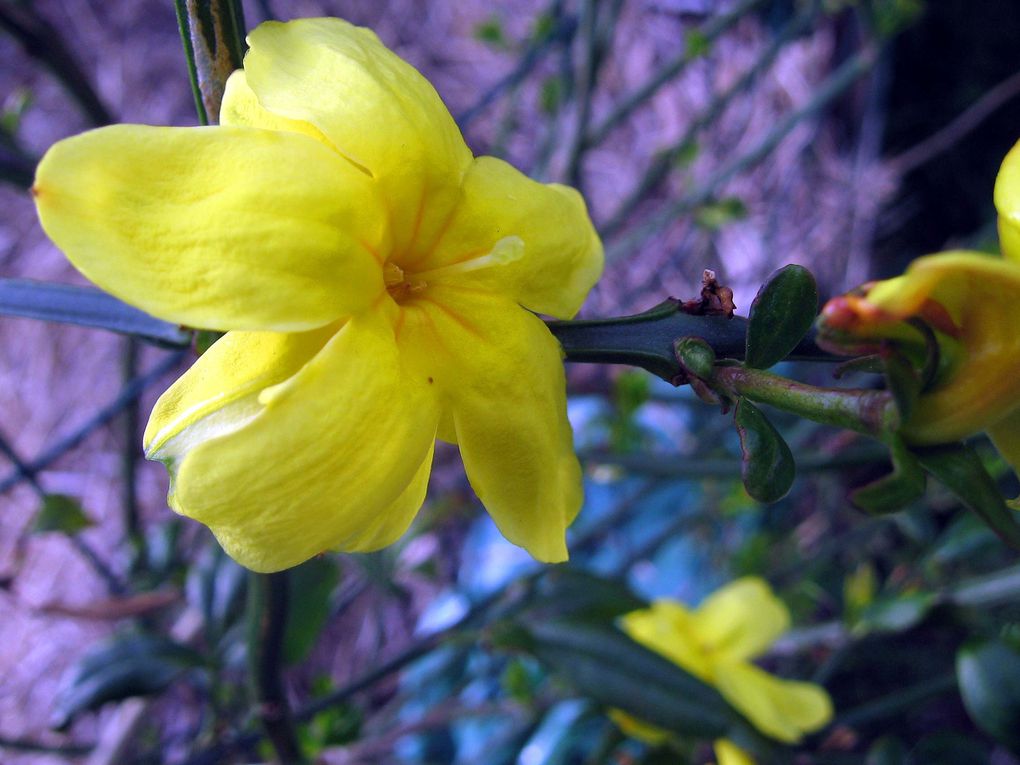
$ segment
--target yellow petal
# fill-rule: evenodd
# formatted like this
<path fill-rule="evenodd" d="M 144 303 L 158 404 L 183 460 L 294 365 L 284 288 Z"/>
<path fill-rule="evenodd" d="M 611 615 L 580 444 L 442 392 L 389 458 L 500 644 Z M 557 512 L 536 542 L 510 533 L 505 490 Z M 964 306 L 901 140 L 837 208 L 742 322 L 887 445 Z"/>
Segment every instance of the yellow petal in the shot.
<path fill-rule="evenodd" d="M 469 260 L 490 251 L 497 242 L 511 236 L 523 240 L 523 257 L 505 265 L 471 272 L 464 275 L 462 282 L 507 295 L 532 311 L 567 319 L 576 314 L 589 291 L 601 274 L 603 263 L 602 245 L 588 216 L 583 198 L 575 189 L 555 184 L 542 184 L 530 179 L 505 162 L 491 157 L 480 157 L 473 162 L 464 182 L 464 198 L 434 251 L 418 263 L 407 263 L 406 270 L 434 269 Z"/>
<path fill-rule="evenodd" d="M 714 743 L 714 750 L 717 762 L 717 765 L 755 765 L 755 761 L 749 753 L 727 739 L 717 739 Z"/>
<path fill-rule="evenodd" d="M 908 317 L 922 311 L 926 300 L 932 300 L 946 310 L 958 329 L 957 340 L 962 353 L 951 373 L 931 391 L 921 396 L 914 413 L 902 432 L 913 443 L 934 443 L 958 440 L 984 430 L 1020 406 L 1020 334 L 1015 330 L 1020 321 L 1020 264 L 976 253 L 952 252 L 916 259 L 893 291 L 881 284 L 868 294 L 868 300 L 881 309 L 901 317 Z"/>
<path fill-rule="evenodd" d="M 367 307 L 383 288 L 381 265 L 369 248 L 381 239 L 384 214 L 370 180 L 319 142 L 300 134 L 231 127 L 169 128 L 122 125 L 98 129 L 60 142 L 50 148 L 39 167 L 33 192 L 44 229 L 80 271 L 105 290 L 146 311 L 170 321 L 202 328 L 298 331 L 317 327 Z"/>
<path fill-rule="evenodd" d="M 423 473 L 434 440 L 438 415 L 433 389 L 414 380 L 399 357 L 390 325 L 374 312 L 353 317 L 312 359 L 286 381 L 261 391 L 253 403 L 257 406 L 237 428 L 194 444 L 175 459 L 176 473 L 170 503 L 174 509 L 208 525 L 231 556 L 254 571 L 272 571 L 292 566 L 326 549 L 364 550 L 389 541 L 405 529 L 423 494 Z"/>
<path fill-rule="evenodd" d="M 710 595 L 692 614 L 691 627 L 706 650 L 717 660 L 736 661 L 751 658 L 763 652 L 790 627 L 789 609 L 774 595 L 766 581 L 756 577 L 746 577 L 733 582 Z"/>
<path fill-rule="evenodd" d="M 173 461 L 201 441 L 235 429 L 259 409 L 258 396 L 265 389 L 290 378 L 315 356 L 337 331 L 337 326 L 331 326 L 302 333 L 252 332 L 228 332 L 203 354 L 188 371 L 160 396 L 150 416 L 143 439 L 144 448 L 149 458 Z"/>
<path fill-rule="evenodd" d="M 994 200 L 998 215 L 998 226 L 1002 253 L 1006 258 L 1015 262 L 1020 262 L 1020 142 L 1018 142 L 1005 157 L 996 179 L 994 190 Z"/>
<path fill-rule="evenodd" d="M 437 390 L 444 408 L 451 413 L 457 439 L 470 483 L 506 539 L 527 549 L 537 559 L 550 562 L 566 559 L 565 531 L 582 503 L 581 471 L 573 450 L 571 429 L 566 416 L 565 380 L 560 347 L 542 321 L 507 299 L 436 284 L 401 306 L 402 314 L 398 322 L 398 339 L 403 357 L 408 358 L 417 381 L 424 381 Z"/>
<path fill-rule="evenodd" d="M 619 709 L 610 709 L 607 713 L 608 717 L 618 726 L 623 733 L 630 737 L 658 747 L 670 739 L 670 734 L 663 729 L 650 725 Z"/>
<path fill-rule="evenodd" d="M 834 299 L 823 310 L 821 325 L 824 334 L 827 324 L 858 338 L 883 339 L 910 328 L 902 322 L 918 316 L 945 335 L 944 349 L 949 359 L 932 387 L 920 397 L 913 414 L 901 432 L 910 442 L 920 444 L 956 441 L 987 429 L 1020 406 L 1020 333 L 1014 329 L 1020 322 L 1020 263 L 974 252 L 948 252 L 916 259 L 904 275 L 872 285 L 864 298 L 853 296 Z"/>
<path fill-rule="evenodd" d="M 681 603 L 666 599 L 655 600 L 650 608 L 630 612 L 620 619 L 620 627 L 635 641 L 670 660 L 692 674 L 709 683 L 713 683 L 713 669 L 711 661 L 701 645 L 699 636 L 693 629 L 691 612 Z"/>
<path fill-rule="evenodd" d="M 248 127 L 277 131 L 295 132 L 309 136 L 332 148 L 332 144 L 318 129 L 309 123 L 301 120 L 292 120 L 269 111 L 260 104 L 256 95 L 247 82 L 246 75 L 243 69 L 234 71 L 229 77 L 226 83 L 219 118 L 220 124 L 225 126 Z"/>
<path fill-rule="evenodd" d="M 391 222 L 397 251 L 429 250 L 460 197 L 460 181 L 472 157 L 453 119 L 432 86 L 420 73 L 384 46 L 372 31 L 335 19 L 302 19 L 286 23 L 266 22 L 249 34 L 250 49 L 244 63 L 247 80 L 264 108 L 280 116 L 313 124 L 341 153 L 369 171 L 379 183 L 391 207 Z"/>
<path fill-rule="evenodd" d="M 796 743 L 804 734 L 818 730 L 832 718 L 832 703 L 826 691 L 816 684 L 780 679 L 749 663 L 717 664 L 715 683 L 722 695 L 758 729 L 769 736 L 788 743 Z"/>
<path fill-rule="evenodd" d="M 433 442 L 414 476 L 399 497 L 388 507 L 378 513 L 376 519 L 362 530 L 356 540 L 344 549 L 349 552 L 369 552 L 381 549 L 395 542 L 407 531 L 423 504 L 426 496 L 434 454 Z"/>

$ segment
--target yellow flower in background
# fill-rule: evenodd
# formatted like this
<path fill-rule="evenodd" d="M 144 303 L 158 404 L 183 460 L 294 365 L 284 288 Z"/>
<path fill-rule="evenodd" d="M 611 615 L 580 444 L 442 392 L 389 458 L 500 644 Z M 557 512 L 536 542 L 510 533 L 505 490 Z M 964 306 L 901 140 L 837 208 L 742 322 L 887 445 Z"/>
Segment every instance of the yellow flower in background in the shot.
<path fill-rule="evenodd" d="M 977 252 L 955 251 L 922 257 L 914 261 L 902 276 L 864 286 L 859 292 L 833 299 L 824 307 L 819 322 L 821 340 L 834 349 L 876 348 L 883 340 L 895 340 L 907 345 L 921 343 L 922 335 L 904 322 L 920 319 L 938 334 L 944 359 L 937 376 L 921 396 L 901 432 L 908 442 L 921 445 L 956 441 L 986 431 L 1013 469 L 1020 468 L 1020 259 L 1020 143 L 1006 157 L 996 180 L 994 197 L 998 213 L 1002 258 Z"/>
<path fill-rule="evenodd" d="M 572 317 L 602 270 L 602 250 L 579 193 L 561 186 L 535 183 L 499 159 L 473 156 L 435 90 L 415 69 L 384 47 L 372 32 L 333 18 L 262 24 L 251 33 L 244 67 L 228 79 L 218 128 L 168 128 L 122 125 L 92 131 L 54 145 L 39 166 L 33 191 L 43 228 L 80 271 L 105 290 L 161 318 L 192 327 L 228 331 L 156 404 L 144 436 L 146 454 L 169 467 L 171 507 L 209 526 L 230 555 L 252 570 L 269 571 L 292 566 L 325 550 L 367 551 L 389 545 L 405 531 L 424 500 L 436 437 L 459 445 L 470 483 L 504 535 L 545 562 L 566 559 L 565 531 L 582 502 L 581 476 L 567 419 L 562 350 L 536 313 Z"/>
<path fill-rule="evenodd" d="M 651 607 L 626 614 L 621 620 L 621 627 L 632 639 L 672 661 L 694 676 L 717 688 L 724 698 L 761 732 L 784 743 L 796 743 L 806 734 L 820 729 L 833 717 L 831 700 L 823 687 L 810 683 L 780 679 L 754 665 L 751 660 L 765 652 L 790 626 L 790 613 L 763 579 L 747 577 L 735 581 L 712 594 L 693 610 L 676 601 L 663 599 L 654 602 Z M 715 741 L 716 755 L 720 765 L 742 765 L 753 762 L 749 755 L 730 741 Z M 618 713 L 613 716 L 627 731 L 653 742 L 657 730 Z"/>

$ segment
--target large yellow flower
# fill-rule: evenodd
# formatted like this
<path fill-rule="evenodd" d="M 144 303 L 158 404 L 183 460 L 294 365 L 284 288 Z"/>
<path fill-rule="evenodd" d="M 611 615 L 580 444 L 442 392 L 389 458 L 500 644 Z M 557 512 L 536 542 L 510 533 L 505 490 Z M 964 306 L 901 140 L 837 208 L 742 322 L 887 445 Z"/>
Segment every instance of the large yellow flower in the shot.
<path fill-rule="evenodd" d="M 966 251 L 945 252 L 916 259 L 902 276 L 865 286 L 859 293 L 832 299 L 824 308 L 819 322 L 822 340 L 835 348 L 864 349 L 891 340 L 906 348 L 923 344 L 923 335 L 906 322 L 921 321 L 938 336 L 943 358 L 939 369 L 920 396 L 901 433 L 909 443 L 921 445 L 957 441 L 985 430 L 1014 469 L 1020 468 L 1020 248 L 1020 143 L 1006 156 L 996 181 L 994 197 L 998 214 L 1002 257 Z"/>
<path fill-rule="evenodd" d="M 86 276 L 113 294 L 166 320 L 227 333 L 157 402 L 144 436 L 146 453 L 169 467 L 171 507 L 208 525 L 229 553 L 248 568 L 265 572 L 291 566 L 327 549 L 366 551 L 390 544 L 404 532 L 424 500 L 436 437 L 458 444 L 472 486 L 506 537 L 546 562 L 566 558 L 565 531 L 581 504 L 581 479 L 566 415 L 562 349 L 534 312 L 567 318 L 574 315 L 602 269 L 602 250 L 580 196 L 570 188 L 533 182 L 499 159 L 473 156 L 435 90 L 417 71 L 383 46 L 372 32 L 335 19 L 306 19 L 285 24 L 265 23 L 251 33 L 245 63 L 228 81 L 218 128 L 165 128 L 125 125 L 103 128 L 57 143 L 41 161 L 33 190 L 44 229 Z"/>
<path fill-rule="evenodd" d="M 679 602 L 666 599 L 656 600 L 651 607 L 626 614 L 621 620 L 622 629 L 637 642 L 669 659 L 693 675 L 718 689 L 725 699 L 763 733 L 786 743 L 796 743 L 807 733 L 818 730 L 832 718 L 832 703 L 826 691 L 816 684 L 779 679 L 750 663 L 790 628 L 790 616 L 786 607 L 773 593 L 765 581 L 755 577 L 746 577 L 735 581 L 712 594 L 696 609 L 691 610 Z M 752 762 L 750 756 L 730 741 L 718 740 L 715 745 L 717 758 L 722 765 L 741 765 Z M 655 732 L 646 725 L 615 715 L 624 728 L 640 737 L 654 740 Z"/>

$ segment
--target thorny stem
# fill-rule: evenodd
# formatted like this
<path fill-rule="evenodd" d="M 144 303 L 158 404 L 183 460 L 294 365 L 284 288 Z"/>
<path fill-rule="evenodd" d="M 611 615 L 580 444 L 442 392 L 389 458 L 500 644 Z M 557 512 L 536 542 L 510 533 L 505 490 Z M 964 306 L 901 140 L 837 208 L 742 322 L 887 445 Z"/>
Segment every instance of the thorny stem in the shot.
<path fill-rule="evenodd" d="M 738 316 L 706 315 L 692 315 L 682 310 L 680 301 L 670 298 L 654 308 L 637 315 L 604 319 L 572 321 L 548 321 L 547 325 L 564 349 L 567 361 L 578 363 L 625 364 L 642 368 L 669 382 L 683 375 L 683 370 L 674 352 L 674 341 L 686 337 L 701 338 L 710 345 L 718 358 L 743 359 L 746 343 L 747 319 Z M 809 334 L 790 354 L 789 360 L 844 361 L 818 347 Z"/>
<path fill-rule="evenodd" d="M 681 301 L 671 298 L 652 309 L 634 316 L 592 321 L 551 322 L 547 325 L 563 346 L 567 361 L 586 363 L 622 363 L 640 367 L 674 384 L 686 381 L 685 370 L 676 356 L 674 345 L 678 339 L 692 337 L 704 340 L 713 350 L 717 358 L 739 360 L 743 358 L 746 344 L 747 320 L 740 317 L 720 315 L 691 315 Z M 892 397 L 887 391 L 829 388 L 807 385 L 768 372 L 725 363 L 715 365 L 712 378 L 703 381 L 711 388 L 731 400 L 742 397 L 778 408 L 816 422 L 841 427 L 878 438 L 896 428 L 898 413 Z M 818 347 L 809 334 L 787 358 L 794 360 L 837 361 L 836 357 Z"/>

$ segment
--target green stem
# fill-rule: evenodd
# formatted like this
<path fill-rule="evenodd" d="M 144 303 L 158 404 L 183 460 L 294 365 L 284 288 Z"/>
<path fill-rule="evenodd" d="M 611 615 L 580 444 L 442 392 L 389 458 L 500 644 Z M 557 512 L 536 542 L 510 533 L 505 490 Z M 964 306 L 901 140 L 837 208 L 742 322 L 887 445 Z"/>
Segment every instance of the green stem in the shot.
<path fill-rule="evenodd" d="M 251 683 L 258 706 L 258 715 L 263 729 L 277 756 L 277 760 L 285 765 L 305 762 L 298 742 L 282 681 L 283 644 L 288 612 L 288 581 L 286 571 L 272 574 L 251 574 L 249 580 L 248 626 L 248 651 Z"/>
<path fill-rule="evenodd" d="M 877 438 L 896 428 L 898 415 L 892 395 L 885 391 L 817 387 L 790 380 L 768 372 L 737 366 L 716 366 L 710 385 L 713 389 L 724 391 L 733 398 L 744 397 L 757 403 L 762 403 L 819 423 L 847 429 Z"/>
<path fill-rule="evenodd" d="M 204 125 L 217 123 L 226 80 L 232 72 L 242 66 L 245 49 L 243 12 L 239 0 L 175 0 L 175 6 L 199 122 Z"/>
<path fill-rule="evenodd" d="M 126 404 L 121 424 L 124 440 L 121 453 L 121 505 L 125 535 L 134 552 L 133 570 L 144 571 L 148 568 L 148 551 L 137 498 L 137 466 L 140 440 L 139 411 L 138 400 Z M 125 340 L 122 358 L 122 384 L 127 384 L 137 376 L 140 344 L 136 338 L 129 337 Z"/>

